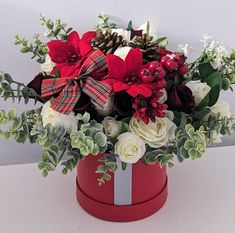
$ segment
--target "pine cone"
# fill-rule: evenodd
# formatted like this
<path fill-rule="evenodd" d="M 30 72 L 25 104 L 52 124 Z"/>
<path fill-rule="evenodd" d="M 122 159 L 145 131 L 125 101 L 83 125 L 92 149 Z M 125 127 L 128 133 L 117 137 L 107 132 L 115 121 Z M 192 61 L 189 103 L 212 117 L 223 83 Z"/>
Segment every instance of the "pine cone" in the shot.
<path fill-rule="evenodd" d="M 91 44 L 91 45 L 93 48 L 94 49 L 99 49 L 105 54 L 113 54 L 117 48 L 126 46 L 128 41 L 124 40 L 123 36 L 119 35 L 115 32 L 113 32 L 109 29 L 104 30 L 106 31 L 98 31 L 96 37 L 92 39 Z"/>
<path fill-rule="evenodd" d="M 146 62 L 151 61 L 157 60 L 158 56 L 159 55 L 157 51 L 159 47 L 158 48 L 158 44 L 155 39 L 154 41 L 152 36 L 148 36 L 147 34 L 143 34 L 142 36 L 135 36 L 133 40 L 127 45 L 133 48 L 139 48 L 143 54 L 144 63 L 148 63 Z"/>

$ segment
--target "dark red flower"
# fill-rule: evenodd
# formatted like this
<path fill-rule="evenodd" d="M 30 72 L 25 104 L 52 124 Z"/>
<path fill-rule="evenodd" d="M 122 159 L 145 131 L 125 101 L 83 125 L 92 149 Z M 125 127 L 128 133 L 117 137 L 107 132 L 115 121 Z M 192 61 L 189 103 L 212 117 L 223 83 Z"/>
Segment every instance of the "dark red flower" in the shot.
<path fill-rule="evenodd" d="M 169 93 L 168 98 L 168 105 L 169 109 L 174 110 L 188 112 L 190 112 L 195 105 L 195 101 L 191 90 L 186 86 L 182 84 L 181 84 L 174 86 Z"/>
<path fill-rule="evenodd" d="M 112 54 L 108 54 L 107 57 L 108 71 L 108 75 L 105 81 L 106 82 L 112 85 L 114 92 L 124 91 L 133 97 L 136 97 L 137 95 L 141 95 L 145 97 L 151 97 L 153 89 L 160 89 L 164 87 L 166 83 L 165 80 L 157 80 L 154 82 L 151 81 L 147 82 L 142 80 L 139 75 L 140 70 L 146 67 L 142 65 L 143 61 L 142 54 L 139 49 L 131 49 L 126 58 L 125 61 L 119 57 Z"/>
<path fill-rule="evenodd" d="M 83 35 L 81 39 L 80 38 L 77 32 L 74 31 L 69 34 L 67 41 L 64 42 L 59 40 L 53 40 L 48 43 L 49 53 L 48 53 L 52 61 L 56 63 L 57 64 L 55 67 L 58 71 L 62 77 L 67 77 L 65 76 L 73 77 L 77 76 L 83 62 L 86 58 L 88 54 L 92 51 L 92 48 L 90 44 L 92 38 L 96 36 L 96 32 L 88 32 Z"/>
<path fill-rule="evenodd" d="M 132 105 L 134 101 L 134 98 L 125 92 L 124 91 L 116 93 L 114 101 L 115 112 L 116 111 L 120 116 L 124 117 L 131 116 L 133 115 L 133 110 Z"/>
<path fill-rule="evenodd" d="M 145 124 L 148 124 L 150 119 L 153 123 L 154 122 L 156 121 L 156 117 L 163 117 L 165 116 L 164 111 L 165 110 L 167 109 L 167 105 L 163 103 L 160 103 L 159 100 L 162 97 L 163 93 L 164 92 L 154 91 L 151 97 L 150 98 L 146 98 L 140 95 L 135 98 L 135 101 L 132 106 L 135 111 L 134 114 L 134 118 L 135 116 L 138 120 L 142 120 Z"/>

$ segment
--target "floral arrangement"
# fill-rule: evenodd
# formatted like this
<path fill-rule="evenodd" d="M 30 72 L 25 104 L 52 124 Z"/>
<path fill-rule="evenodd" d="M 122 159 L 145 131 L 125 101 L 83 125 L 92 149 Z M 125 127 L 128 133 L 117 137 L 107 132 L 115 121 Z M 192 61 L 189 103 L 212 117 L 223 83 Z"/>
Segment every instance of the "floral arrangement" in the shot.
<path fill-rule="evenodd" d="M 20 46 L 21 53 L 32 53 L 32 59 L 36 59 L 41 65 L 41 72 L 27 85 L 13 80 L 9 74 L 2 72 L 0 76 L 0 95 L 5 100 L 10 98 L 27 103 L 31 98 L 42 103 L 42 107 L 18 114 L 14 109 L 0 111 L 0 124 L 9 127 L 0 131 L 0 135 L 8 139 L 13 138 L 19 143 L 24 143 L 28 140 L 32 143 L 38 143 L 44 149 L 38 166 L 44 176 L 55 169 L 61 161 L 63 175 L 72 170 L 77 165 L 78 161 L 89 156 L 103 155 L 99 160 L 100 164 L 96 172 L 100 174 L 98 181 L 100 186 L 112 178 L 109 172 L 114 172 L 117 168 L 116 160 L 120 158 L 124 171 L 128 163 L 135 163 L 139 160 L 147 165 L 158 163 L 162 166 L 166 165 L 173 166 L 173 160 L 176 156 L 180 162 L 188 158 L 194 159 L 199 158 L 204 154 L 207 144 L 220 142 L 223 135 L 230 135 L 235 128 L 235 124 L 231 115 L 229 104 L 219 99 L 221 91 L 227 91 L 232 90 L 232 85 L 235 81 L 235 49 L 228 53 L 222 43 L 216 42 L 208 35 L 204 35 L 202 53 L 197 59 L 191 62 L 187 62 L 188 53 L 191 49 L 188 44 L 179 46 L 177 53 L 166 49 L 168 42 L 166 37 L 159 38 L 153 25 L 148 22 L 134 30 L 131 20 L 126 29 L 117 28 L 115 23 L 111 22 L 107 16 L 99 15 L 100 22 L 93 31 L 89 31 L 80 36 L 74 29 L 70 28 L 59 20 L 54 21 L 41 16 L 41 23 L 46 29 L 45 36 L 49 38 L 49 42 L 44 42 L 39 35 L 35 35 L 33 43 L 16 35 L 15 44 Z"/>

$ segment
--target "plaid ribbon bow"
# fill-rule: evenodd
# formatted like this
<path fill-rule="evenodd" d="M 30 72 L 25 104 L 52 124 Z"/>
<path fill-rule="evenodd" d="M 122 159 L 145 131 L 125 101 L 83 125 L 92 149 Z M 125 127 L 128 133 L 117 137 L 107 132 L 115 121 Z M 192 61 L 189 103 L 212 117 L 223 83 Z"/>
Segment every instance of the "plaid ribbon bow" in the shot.
<path fill-rule="evenodd" d="M 53 109 L 62 113 L 69 114 L 73 109 L 80 97 L 82 92 L 86 94 L 96 103 L 103 108 L 103 107 L 111 93 L 112 89 L 110 85 L 99 81 L 94 79 L 95 74 L 99 73 L 103 71 L 107 68 L 107 64 L 105 60 L 105 55 L 99 50 L 95 50 L 84 62 L 79 73 L 78 77 L 67 77 L 44 79 L 42 82 L 42 87 L 41 91 L 42 97 L 48 97 L 58 93 L 60 93 L 58 97 L 53 99 L 51 106 Z"/>

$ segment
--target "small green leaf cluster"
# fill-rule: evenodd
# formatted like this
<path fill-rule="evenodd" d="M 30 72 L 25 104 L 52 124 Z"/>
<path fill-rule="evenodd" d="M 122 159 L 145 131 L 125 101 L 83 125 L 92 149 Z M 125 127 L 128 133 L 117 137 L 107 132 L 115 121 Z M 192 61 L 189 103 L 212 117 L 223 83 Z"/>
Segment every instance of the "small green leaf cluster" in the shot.
<path fill-rule="evenodd" d="M 74 29 L 71 27 L 67 28 L 67 24 L 62 22 L 61 19 L 56 19 L 54 23 L 51 19 L 45 19 L 47 18 L 43 15 L 40 15 L 40 17 L 41 25 L 45 27 L 46 28 L 46 32 L 43 34 L 47 37 L 52 38 L 50 37 L 54 37 L 57 39 L 63 40 L 67 40 L 68 34 Z"/>
<path fill-rule="evenodd" d="M 104 182 L 106 181 L 110 181 L 112 177 L 110 174 L 115 172 L 117 169 L 116 159 L 116 155 L 114 154 L 106 154 L 104 157 L 98 160 L 99 162 L 103 162 L 105 164 L 103 165 L 99 165 L 96 172 L 97 174 L 101 174 L 101 178 L 97 179 L 99 187 L 100 186 L 106 183 Z"/>
<path fill-rule="evenodd" d="M 226 117 L 221 115 L 221 113 L 217 113 L 209 116 L 208 120 L 203 122 L 204 124 L 204 126 L 207 132 L 207 138 L 209 139 L 209 143 L 213 143 L 213 133 L 215 132 L 218 134 L 226 135 L 230 136 L 235 129 L 235 123 L 234 118 L 230 117 Z"/>
<path fill-rule="evenodd" d="M 104 29 L 114 29 L 116 28 L 116 24 L 112 22 L 110 22 L 110 18 L 106 15 L 102 14 L 100 14 L 99 13 L 98 18 L 100 21 L 95 27 L 96 31 L 98 31 Z"/>
<path fill-rule="evenodd" d="M 202 125 L 197 131 L 191 124 L 187 124 L 184 128 L 179 128 L 176 133 L 176 138 L 177 158 L 181 163 L 184 159 L 189 158 L 194 159 L 202 157 L 202 156 L 205 152 L 206 144 L 206 137 L 204 128 Z"/>
<path fill-rule="evenodd" d="M 35 104 L 40 96 L 35 91 L 34 89 L 30 88 L 29 88 L 22 83 L 20 83 L 12 79 L 12 77 L 7 73 L 0 72 L 0 97 L 1 97 L 5 100 L 11 98 L 14 103 L 17 100 L 19 103 L 23 99 L 26 105 L 31 97 L 32 98 L 35 100 Z"/>
<path fill-rule="evenodd" d="M 80 120 L 84 122 L 78 126 L 80 130 L 70 135 L 72 148 L 76 148 L 80 150 L 80 153 L 84 156 L 86 156 L 90 154 L 93 155 L 97 155 L 105 152 L 107 148 L 107 137 L 104 132 L 103 129 L 103 125 L 93 120 L 90 121 L 90 115 L 87 113 L 83 114 L 85 115 L 78 114 L 77 117 Z"/>
<path fill-rule="evenodd" d="M 34 138 L 34 137 L 30 135 L 30 132 L 34 124 L 39 120 L 38 111 L 39 110 L 32 110 L 28 112 L 23 113 L 18 116 L 15 109 L 10 109 L 7 113 L 3 110 L 0 110 L 0 125 L 4 125 L 9 127 L 6 131 L 0 130 L 0 136 L 2 136 L 6 138 L 7 139 L 12 138 L 17 141 L 16 142 L 24 144 L 28 138 L 33 144 Z M 31 118 L 32 115 L 34 115 L 34 118 Z"/>
<path fill-rule="evenodd" d="M 17 34 L 15 37 L 15 45 L 20 45 L 21 47 L 20 52 L 23 53 L 32 53 L 32 55 L 31 59 L 32 59 L 36 58 L 38 63 L 40 63 L 40 64 L 45 62 L 45 58 L 48 52 L 47 44 L 41 40 L 38 34 L 34 34 L 36 35 L 33 37 L 34 42 L 30 42 L 26 39 L 24 38 L 20 38 Z"/>
<path fill-rule="evenodd" d="M 54 145 L 59 143 L 64 137 L 66 134 L 66 129 L 65 131 L 64 127 L 58 126 L 54 127 L 50 124 L 47 124 L 44 128 L 42 124 L 35 124 L 33 128 L 30 133 L 31 135 L 36 137 L 36 143 L 43 147 L 49 147 L 50 145 Z"/>
<path fill-rule="evenodd" d="M 146 146 L 147 148 L 147 150 L 145 154 L 141 159 L 143 163 L 148 165 L 152 165 L 158 162 L 161 167 L 168 165 L 168 167 L 172 167 L 174 165 L 172 161 L 175 153 L 176 153 L 175 148 L 173 145 L 169 145 L 168 147 L 160 147 L 162 148 L 153 149 L 148 146 Z"/>

